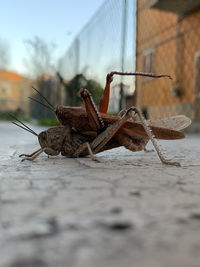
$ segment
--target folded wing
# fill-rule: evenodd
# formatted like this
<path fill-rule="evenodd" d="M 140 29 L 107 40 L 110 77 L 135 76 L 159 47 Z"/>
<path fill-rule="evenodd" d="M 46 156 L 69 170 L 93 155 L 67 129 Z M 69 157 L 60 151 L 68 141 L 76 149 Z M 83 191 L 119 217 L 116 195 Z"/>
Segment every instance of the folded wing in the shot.
<path fill-rule="evenodd" d="M 179 131 L 186 128 L 187 127 L 192 123 L 191 119 L 183 115 L 176 115 L 178 116 L 174 116 L 166 118 L 156 119 L 148 120 L 148 124 L 160 127 L 167 128 L 172 130 L 176 130 Z"/>

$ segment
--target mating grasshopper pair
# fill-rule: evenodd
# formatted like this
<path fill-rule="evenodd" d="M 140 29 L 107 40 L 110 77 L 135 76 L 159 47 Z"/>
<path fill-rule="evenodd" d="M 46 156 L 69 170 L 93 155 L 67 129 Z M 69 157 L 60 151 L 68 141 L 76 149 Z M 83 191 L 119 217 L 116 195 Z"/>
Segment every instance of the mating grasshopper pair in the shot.
<path fill-rule="evenodd" d="M 84 156 L 90 154 L 92 159 L 96 160 L 93 154 L 109 149 L 121 146 L 123 146 L 134 152 L 144 150 L 150 139 L 162 163 L 170 165 L 180 166 L 179 162 L 171 162 L 166 160 L 163 156 L 156 143 L 155 138 L 158 139 L 172 140 L 184 138 L 184 134 L 180 130 L 186 127 L 191 123 L 190 119 L 184 116 L 175 116 L 158 120 L 146 121 L 141 113 L 137 108 L 133 107 L 126 111 L 121 112 L 120 116 L 113 116 L 106 114 L 108 109 L 110 90 L 110 86 L 114 75 L 132 75 L 145 76 L 157 78 L 167 77 L 171 79 L 171 77 L 167 75 L 157 75 L 142 73 L 133 73 L 111 72 L 107 76 L 105 89 L 97 109 L 90 94 L 86 89 L 82 89 L 80 94 L 85 104 L 85 109 L 80 107 L 71 107 L 59 106 L 55 108 L 42 96 L 47 101 L 48 107 L 54 111 L 58 119 L 63 126 L 51 128 L 39 134 L 38 137 L 41 148 L 30 155 L 25 154 L 19 155 L 26 157 L 22 160 L 33 160 L 40 154 L 44 152 L 49 155 L 57 155 L 60 153 L 65 156 L 69 156 L 73 157 Z M 32 130 L 23 124 L 22 128 L 27 130 L 36 135 Z M 133 121 L 136 114 L 139 118 L 140 122 Z M 40 92 L 35 89 L 40 95 Z"/>

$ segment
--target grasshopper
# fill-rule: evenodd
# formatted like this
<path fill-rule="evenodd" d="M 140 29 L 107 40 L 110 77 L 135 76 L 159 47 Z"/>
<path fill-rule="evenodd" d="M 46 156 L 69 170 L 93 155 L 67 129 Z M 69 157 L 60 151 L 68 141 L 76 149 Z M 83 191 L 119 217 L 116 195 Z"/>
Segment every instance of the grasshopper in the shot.
<path fill-rule="evenodd" d="M 22 161 L 28 160 L 32 161 L 42 153 L 44 152 L 48 155 L 55 156 L 61 153 L 63 156 L 74 157 L 85 156 L 89 154 L 94 161 L 99 161 L 95 158 L 93 153 L 97 154 L 97 153 L 114 148 L 121 146 L 117 141 L 110 138 L 114 133 L 119 130 L 122 125 L 132 116 L 131 114 L 135 109 L 131 108 L 127 110 L 120 120 L 111 125 L 96 137 L 86 136 L 78 133 L 74 130 L 71 131 L 69 135 L 68 128 L 64 126 L 59 126 L 50 128 L 38 134 L 25 124 L 12 115 L 11 116 L 20 123 L 12 122 L 12 123 L 38 137 L 38 140 L 41 148 L 30 154 L 22 154 L 18 157 L 24 157 Z"/>
<path fill-rule="evenodd" d="M 158 120 L 146 121 L 140 111 L 135 107 L 133 107 L 128 110 L 123 112 L 124 114 L 120 116 L 113 116 L 100 113 L 94 103 L 90 94 L 86 89 L 82 89 L 80 93 L 85 103 L 86 109 L 73 107 L 65 107 L 62 109 L 57 109 L 60 113 L 59 118 L 63 118 L 66 119 L 66 113 L 71 113 L 76 112 L 75 116 L 68 117 L 69 119 L 65 129 L 65 138 L 70 135 L 72 131 L 76 130 L 76 137 L 87 136 L 88 140 L 80 145 L 70 156 L 76 157 L 80 155 L 87 155 L 89 150 L 91 155 L 95 154 L 104 150 L 113 148 L 115 147 L 124 146 L 134 152 L 145 149 L 147 143 L 150 139 L 162 163 L 170 165 L 180 166 L 179 162 L 171 162 L 165 159 L 162 154 L 157 145 L 155 138 L 159 139 L 174 140 L 184 138 L 184 134 L 178 130 L 180 130 L 186 127 L 191 123 L 190 119 L 182 115 L 169 118 L 165 118 Z M 137 114 L 141 122 L 132 121 Z M 79 116 L 78 123 L 73 123 L 73 119 L 77 119 L 78 114 Z M 62 110 L 65 114 L 60 114 Z M 50 105 L 47 99 L 47 103 Z"/>
<path fill-rule="evenodd" d="M 85 109 L 80 107 L 58 106 L 56 108 L 43 96 L 41 94 L 36 88 L 32 87 L 36 92 L 40 94 L 43 99 L 45 100 L 48 105 L 48 108 L 52 109 L 61 124 L 66 126 L 70 129 L 75 128 L 79 132 L 86 134 L 95 136 L 109 125 L 120 118 L 119 116 L 113 116 L 106 114 L 108 109 L 110 94 L 110 85 L 113 80 L 113 75 L 121 75 L 132 76 L 130 75 L 138 76 L 142 76 L 156 78 L 161 78 L 165 77 L 171 79 L 171 76 L 167 75 L 156 75 L 149 73 L 136 72 L 130 73 L 113 71 L 107 75 L 106 79 L 106 83 L 104 91 L 97 109 L 97 108 L 94 104 L 93 100 L 83 96 L 85 95 L 81 95 L 85 104 Z M 135 130 L 135 124 L 133 124 L 134 132 Z M 37 103 L 38 101 L 32 98 L 30 99 L 35 100 Z"/>
<path fill-rule="evenodd" d="M 132 107 L 125 112 L 121 118 L 109 126 L 101 133 L 96 137 L 89 136 L 85 136 L 73 130 L 68 134 L 68 128 L 64 126 L 52 127 L 47 130 L 40 133 L 39 135 L 35 132 L 29 127 L 13 116 L 20 124 L 13 122 L 14 124 L 31 133 L 38 137 L 39 144 L 42 147 L 31 154 L 21 154 L 20 157 L 24 157 L 21 161 L 28 160 L 33 160 L 37 157 L 43 152 L 48 155 L 55 156 L 61 153 L 64 156 L 72 157 L 76 157 L 90 155 L 93 161 L 98 161 L 93 155 L 106 150 L 107 150 L 121 146 L 117 140 L 112 137 L 130 118 L 137 114 L 141 118 L 143 127 L 148 128 L 148 126 L 141 114 L 136 108 Z M 166 164 L 171 165 L 180 166 L 179 162 L 170 162 L 164 159 L 156 144 L 154 139 L 152 139 L 152 142 L 162 162 Z M 147 138 L 144 138 L 138 142 L 136 138 L 134 141 L 138 151 L 144 149 L 144 148 L 149 140 Z M 173 131 L 177 138 L 181 138 L 181 132 Z M 167 120 L 163 120 L 164 124 Z M 164 132 L 167 129 L 163 128 Z M 152 137 L 149 135 L 149 139 Z"/>

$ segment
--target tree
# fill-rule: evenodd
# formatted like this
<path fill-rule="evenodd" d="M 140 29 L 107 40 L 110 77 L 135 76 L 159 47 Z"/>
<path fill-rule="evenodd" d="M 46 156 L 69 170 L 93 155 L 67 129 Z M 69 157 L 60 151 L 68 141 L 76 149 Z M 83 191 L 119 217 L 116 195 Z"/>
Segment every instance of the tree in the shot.
<path fill-rule="evenodd" d="M 56 66 L 55 68 L 56 65 L 54 57 L 54 53 L 55 51 L 56 45 L 52 43 L 48 44 L 44 40 L 37 36 L 36 35 L 33 39 L 25 40 L 25 43 L 27 46 L 29 57 L 24 60 L 24 62 L 30 73 L 30 75 L 36 78 L 41 75 L 45 73 L 52 74 L 55 72 Z"/>
<path fill-rule="evenodd" d="M 8 43 L 4 40 L 0 39 L 0 68 L 7 68 L 8 64 L 9 66 L 10 60 L 10 52 Z"/>
<path fill-rule="evenodd" d="M 89 80 L 82 74 L 78 74 L 73 77 L 70 81 L 66 82 L 64 80 L 60 73 L 57 73 L 57 75 L 60 81 L 60 83 L 64 85 L 66 92 L 66 104 L 70 106 L 79 106 L 82 101 L 81 96 L 80 98 L 79 92 L 81 88 L 85 88 L 91 93 L 95 103 L 98 104 L 100 100 L 103 90 L 102 86 L 96 81 L 91 79 Z"/>
<path fill-rule="evenodd" d="M 44 96 L 53 106 L 57 106 L 56 99 L 56 85 L 57 81 L 54 76 L 44 77 L 48 75 L 42 75 L 36 79 L 36 88 L 38 89 L 42 96 Z M 49 109 L 43 106 L 44 105 L 48 106 L 48 105 L 44 99 L 44 98 L 40 96 L 37 92 L 33 91 L 32 98 L 36 100 L 36 101 L 31 100 L 30 105 L 30 110 L 31 116 L 37 119 L 44 119 L 51 118 L 55 117 L 54 113 Z M 41 105 L 37 103 L 38 100 L 41 104 Z"/>

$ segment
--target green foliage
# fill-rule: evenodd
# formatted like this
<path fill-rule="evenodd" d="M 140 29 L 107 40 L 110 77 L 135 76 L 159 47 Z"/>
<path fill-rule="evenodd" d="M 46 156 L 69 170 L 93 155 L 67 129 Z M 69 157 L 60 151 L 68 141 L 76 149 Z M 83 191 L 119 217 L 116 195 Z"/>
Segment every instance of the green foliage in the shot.
<path fill-rule="evenodd" d="M 4 113 L 1 112 L 0 115 L 0 120 L 13 120 L 13 118 L 11 118 L 8 114 Z"/>
<path fill-rule="evenodd" d="M 98 104 L 100 100 L 100 98 L 103 92 L 103 89 L 99 83 L 94 80 L 90 79 L 91 80 L 86 79 L 86 77 L 82 74 L 78 74 L 71 80 L 66 84 L 65 85 L 67 93 L 66 100 L 66 104 L 70 106 L 79 106 L 82 101 L 81 96 L 80 98 L 79 92 L 81 88 L 85 88 L 86 89 L 91 93 L 95 103 Z"/>
<path fill-rule="evenodd" d="M 30 122 L 30 118 L 26 116 L 28 115 L 25 114 L 21 114 L 20 112 L 20 114 L 16 112 L 12 112 L 11 110 L 10 114 L 14 115 L 16 117 L 21 121 Z M 12 121 L 14 120 L 9 114 L 4 112 L 0 112 L 0 120 L 5 120 Z"/>
<path fill-rule="evenodd" d="M 39 125 L 44 126 L 56 126 L 60 125 L 60 124 L 56 118 L 50 118 L 48 119 L 40 119 L 39 121 Z"/>
<path fill-rule="evenodd" d="M 55 96 L 53 99 L 55 88 L 55 84 L 54 84 L 52 79 L 46 79 L 44 78 L 46 77 L 42 76 L 37 79 L 37 83 L 36 87 L 44 97 L 46 97 L 54 106 L 54 102 L 52 101 L 56 101 Z M 32 100 L 30 102 L 30 111 L 31 117 L 32 117 L 38 120 L 43 119 L 50 119 L 54 117 L 54 113 L 49 109 L 38 103 Z M 45 105 L 48 106 L 48 105 L 45 101 L 39 94 L 34 91 L 33 90 L 32 98 L 36 99 L 36 100 Z"/>
<path fill-rule="evenodd" d="M 88 80 L 87 82 L 86 89 L 91 93 L 94 100 L 95 104 L 98 104 L 103 93 L 103 89 L 99 83 L 94 80 Z"/>
<path fill-rule="evenodd" d="M 86 88 L 91 94 L 93 98 L 95 103 L 98 104 L 100 100 L 100 98 L 103 93 L 103 89 L 99 83 L 91 79 L 87 80 L 83 74 L 79 74 L 69 81 L 65 82 L 63 78 L 57 73 L 58 79 L 55 83 L 55 77 L 47 79 L 43 76 L 38 78 L 36 87 L 44 97 L 46 97 L 51 104 L 55 107 L 59 104 L 59 100 L 61 96 L 60 91 L 60 85 L 64 86 L 66 93 L 66 99 L 64 102 L 65 105 L 70 106 L 79 106 L 84 102 L 80 96 L 79 92 L 81 88 Z M 40 120 L 42 125 L 57 125 L 52 110 L 45 107 L 43 105 L 48 105 L 42 97 L 38 93 L 34 93 L 32 96 L 35 100 L 40 102 L 41 105 L 36 102 L 32 101 L 30 103 L 30 111 L 31 117 L 36 118 L 34 119 Z"/>

